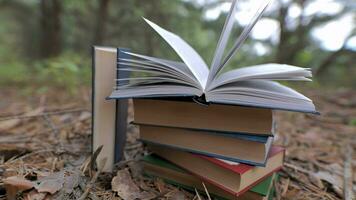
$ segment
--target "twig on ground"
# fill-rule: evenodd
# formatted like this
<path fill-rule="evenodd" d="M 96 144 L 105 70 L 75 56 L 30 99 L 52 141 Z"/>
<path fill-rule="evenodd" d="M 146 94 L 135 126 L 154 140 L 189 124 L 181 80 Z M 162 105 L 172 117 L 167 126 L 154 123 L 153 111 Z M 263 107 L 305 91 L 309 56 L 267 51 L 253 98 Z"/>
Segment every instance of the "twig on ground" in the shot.
<path fill-rule="evenodd" d="M 15 158 L 11 160 L 7 161 L 7 163 L 12 163 L 16 161 L 21 159 L 22 160 L 29 157 L 37 154 L 46 153 L 52 153 L 55 151 L 53 150 L 39 150 L 41 151 L 37 151 L 29 153 L 17 158 Z"/>
<path fill-rule="evenodd" d="M 353 196 L 353 191 L 352 168 L 351 164 L 352 158 L 353 150 L 349 144 L 346 147 L 345 157 L 344 168 L 344 199 L 347 200 L 352 200 Z"/>
<path fill-rule="evenodd" d="M 0 121 L 2 121 L 14 119 L 21 119 L 36 118 L 46 116 L 54 115 L 58 115 L 70 113 L 74 113 L 79 112 L 88 111 L 88 109 L 82 108 L 74 108 L 76 109 L 61 110 L 57 111 L 49 112 L 33 115 L 16 115 L 0 117 Z"/>
<path fill-rule="evenodd" d="M 206 193 L 206 194 L 208 198 L 208 200 L 211 200 L 210 194 L 209 193 L 203 181 L 202 184 Z"/>
<path fill-rule="evenodd" d="M 285 162 L 283 165 L 286 167 L 287 167 L 296 171 L 298 171 L 308 175 L 312 173 L 311 171 L 303 169 L 303 168 L 297 166 L 290 163 Z"/>
<path fill-rule="evenodd" d="M 100 173 L 101 173 L 106 163 L 107 159 L 108 158 L 103 158 L 99 163 L 98 170 L 92 178 L 89 184 L 86 185 L 86 188 L 84 192 L 78 200 L 85 200 L 89 193 L 91 188 L 98 178 Z"/>
<path fill-rule="evenodd" d="M 197 198 L 198 200 L 202 200 L 199 194 L 199 193 L 196 188 L 194 188 L 195 190 L 196 195 L 195 196 L 193 199 Z"/>

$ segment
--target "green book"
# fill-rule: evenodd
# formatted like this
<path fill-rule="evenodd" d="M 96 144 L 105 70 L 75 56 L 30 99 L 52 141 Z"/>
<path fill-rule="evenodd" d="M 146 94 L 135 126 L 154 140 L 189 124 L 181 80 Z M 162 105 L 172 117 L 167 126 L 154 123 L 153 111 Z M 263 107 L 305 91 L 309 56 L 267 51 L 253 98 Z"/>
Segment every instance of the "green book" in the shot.
<path fill-rule="evenodd" d="M 194 191 L 194 187 L 195 188 L 201 191 L 205 191 L 204 190 L 201 179 L 191 174 L 185 170 L 163 159 L 156 155 L 153 154 L 146 156 L 142 159 L 145 173 L 146 176 L 153 177 L 157 177 L 161 178 L 166 182 L 177 186 L 187 190 Z M 250 189 L 238 197 L 238 199 L 256 199 L 267 200 L 273 198 L 273 181 L 278 178 L 276 172 L 275 174 L 266 178 Z M 224 190 L 209 183 L 204 183 L 208 190 L 210 195 L 217 199 L 236 199 L 236 196 Z M 206 192 L 202 192 L 203 194 Z"/>

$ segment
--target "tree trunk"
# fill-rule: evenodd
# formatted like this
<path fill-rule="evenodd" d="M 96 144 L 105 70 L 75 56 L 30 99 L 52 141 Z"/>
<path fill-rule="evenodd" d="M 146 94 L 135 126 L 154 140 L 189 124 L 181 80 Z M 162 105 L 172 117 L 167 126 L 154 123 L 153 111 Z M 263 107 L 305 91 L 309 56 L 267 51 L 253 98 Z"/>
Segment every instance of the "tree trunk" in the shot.
<path fill-rule="evenodd" d="M 95 45 L 102 45 L 104 42 L 106 31 L 106 25 L 108 17 L 108 12 L 109 4 L 110 0 L 99 0 L 99 6 L 97 14 L 97 20 L 95 30 L 94 39 L 93 41 Z"/>
<path fill-rule="evenodd" d="M 62 12 L 61 0 L 41 0 L 40 4 L 41 14 L 40 23 L 41 21 L 41 33 L 42 35 L 40 43 L 41 51 L 41 58 L 47 58 L 57 56 L 61 53 L 61 21 L 60 19 Z"/>

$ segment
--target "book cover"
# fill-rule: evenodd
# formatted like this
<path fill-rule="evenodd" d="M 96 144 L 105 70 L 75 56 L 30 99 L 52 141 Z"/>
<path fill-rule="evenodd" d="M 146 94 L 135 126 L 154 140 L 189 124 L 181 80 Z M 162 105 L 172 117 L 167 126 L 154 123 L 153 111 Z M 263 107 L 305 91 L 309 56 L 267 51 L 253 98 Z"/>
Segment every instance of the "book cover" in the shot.
<path fill-rule="evenodd" d="M 103 149 L 99 155 L 98 160 L 107 157 L 107 163 L 104 168 L 104 171 L 111 171 L 114 164 L 122 159 L 123 149 L 126 139 L 127 113 L 128 107 L 127 100 L 106 101 L 106 96 L 112 92 L 112 84 L 115 84 L 115 80 L 118 78 L 123 78 L 129 76 L 128 72 L 120 72 L 116 69 L 119 67 L 117 63 L 118 57 L 128 57 L 127 54 L 123 55 L 121 49 L 109 47 L 93 46 L 92 49 L 92 151 L 96 150 L 99 146 L 103 145 Z"/>

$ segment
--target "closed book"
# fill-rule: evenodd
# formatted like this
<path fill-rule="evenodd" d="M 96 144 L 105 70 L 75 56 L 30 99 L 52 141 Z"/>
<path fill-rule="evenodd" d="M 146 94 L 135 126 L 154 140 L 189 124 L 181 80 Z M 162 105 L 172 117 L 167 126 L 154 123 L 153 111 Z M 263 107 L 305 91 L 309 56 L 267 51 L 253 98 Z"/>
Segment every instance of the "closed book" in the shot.
<path fill-rule="evenodd" d="M 162 179 L 166 182 L 188 190 L 194 191 L 195 188 L 199 190 L 204 194 L 204 190 L 203 181 L 209 193 L 215 199 L 228 199 L 251 200 L 265 200 L 269 199 L 272 195 L 273 182 L 276 178 L 278 174 L 274 174 L 266 178 L 256 185 L 249 190 L 242 194 L 238 198 L 232 193 L 226 192 L 226 191 L 214 185 L 204 181 L 196 176 L 191 174 L 185 170 L 177 166 L 172 163 L 165 160 L 156 155 L 152 154 L 144 157 L 142 161 L 144 172 L 147 176 L 154 177 L 158 177 Z"/>
<path fill-rule="evenodd" d="M 211 104 L 206 106 L 190 101 L 184 101 L 148 99 L 133 99 L 134 107 L 134 122 L 138 124 L 155 125 L 170 127 L 174 127 L 195 129 L 215 131 L 232 132 L 236 132 L 255 135 L 272 135 L 274 126 L 272 109 L 267 109 L 237 106 L 218 104 Z"/>
<path fill-rule="evenodd" d="M 238 163 L 201 155 L 177 150 L 169 149 L 161 146 L 153 145 L 149 145 L 149 149 L 161 157 L 179 166 L 206 181 L 236 196 L 240 195 L 263 180 L 265 178 L 271 175 L 282 167 L 284 155 L 284 148 L 276 146 L 272 147 L 267 160 L 266 167 L 260 167 Z"/>
<path fill-rule="evenodd" d="M 140 140 L 146 143 L 151 143 L 159 145 L 163 145 L 172 148 L 176 148 L 181 150 L 220 158 L 231 161 L 263 166 L 264 166 L 270 149 L 273 141 L 273 137 L 263 136 L 254 136 L 235 133 L 231 133 L 208 131 L 203 131 L 181 128 L 175 128 L 147 125 L 139 125 L 140 133 Z"/>

